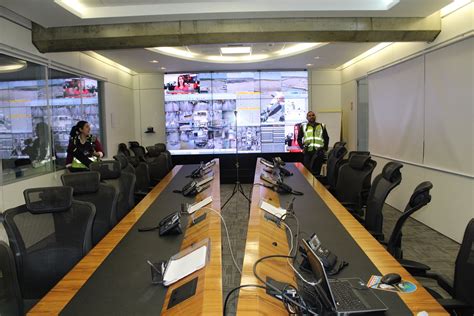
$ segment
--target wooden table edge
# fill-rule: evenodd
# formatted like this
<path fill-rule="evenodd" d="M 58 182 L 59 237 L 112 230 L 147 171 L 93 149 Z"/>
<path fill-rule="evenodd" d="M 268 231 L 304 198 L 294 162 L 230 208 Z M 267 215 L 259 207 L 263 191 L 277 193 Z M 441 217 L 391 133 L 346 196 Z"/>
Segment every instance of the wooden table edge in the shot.
<path fill-rule="evenodd" d="M 415 315 L 419 312 L 426 311 L 431 315 L 449 315 L 443 308 L 426 290 L 422 285 L 401 266 L 395 258 L 389 254 L 386 250 L 341 204 L 326 188 L 323 184 L 316 179 L 301 163 L 295 163 L 295 166 L 310 184 L 323 201 L 343 226 L 380 272 L 384 274 L 394 272 L 400 274 L 404 280 L 408 280 L 417 286 L 417 290 L 413 293 L 398 293 L 400 298 Z M 414 301 L 420 303 L 417 299 L 413 300 L 415 293 L 417 298 L 421 296 L 428 306 L 422 307 L 415 305 Z M 389 263 L 398 269 L 390 268 L 390 272 L 385 268 Z M 350 227 L 354 225 L 356 229 Z"/>
<path fill-rule="evenodd" d="M 120 222 L 85 256 L 35 305 L 27 314 L 31 316 L 38 315 L 58 315 L 77 293 L 128 232 L 169 184 L 183 166 L 179 165 L 173 168 Z"/>

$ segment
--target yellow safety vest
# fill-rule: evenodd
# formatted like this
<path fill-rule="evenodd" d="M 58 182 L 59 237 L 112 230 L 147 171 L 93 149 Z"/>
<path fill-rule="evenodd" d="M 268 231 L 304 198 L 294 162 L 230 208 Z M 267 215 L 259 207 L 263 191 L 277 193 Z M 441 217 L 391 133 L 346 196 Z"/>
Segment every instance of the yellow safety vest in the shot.
<path fill-rule="evenodd" d="M 324 140 L 322 136 L 323 134 L 324 125 L 322 124 L 318 124 L 314 127 L 306 123 L 305 122 L 302 126 L 304 134 L 304 144 L 307 149 L 307 151 L 312 151 L 324 146 Z"/>
<path fill-rule="evenodd" d="M 76 168 L 87 169 L 87 166 L 86 166 L 76 158 L 74 156 L 72 162 L 71 166 L 72 168 Z M 95 137 L 91 135 L 90 135 L 87 140 L 87 141 L 92 143 L 95 142 Z M 89 160 L 91 160 L 91 162 L 95 162 L 98 160 L 96 156 L 91 156 L 93 157 L 88 157 Z M 74 137 L 73 140 L 74 144 L 78 141 L 79 141 L 78 137 Z"/>
<path fill-rule="evenodd" d="M 86 166 L 76 158 L 74 157 L 72 161 L 71 167 L 74 168 L 80 168 L 87 169 L 87 166 Z M 94 157 L 88 157 L 89 160 L 91 160 L 91 162 L 95 162 L 97 161 L 97 157 L 93 156 Z"/>

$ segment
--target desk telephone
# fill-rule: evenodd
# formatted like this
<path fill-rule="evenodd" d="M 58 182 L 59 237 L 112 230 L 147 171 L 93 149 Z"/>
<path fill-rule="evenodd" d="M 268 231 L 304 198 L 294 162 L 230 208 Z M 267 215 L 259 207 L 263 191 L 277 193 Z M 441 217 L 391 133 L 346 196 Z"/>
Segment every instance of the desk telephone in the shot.
<path fill-rule="evenodd" d="M 185 196 L 194 196 L 210 187 L 209 182 L 213 180 L 213 176 L 210 176 L 200 181 L 194 180 L 191 181 L 185 185 L 182 189 L 183 190 L 174 190 L 173 192 L 177 193 L 181 193 Z"/>
<path fill-rule="evenodd" d="M 158 229 L 159 231 L 159 235 L 161 236 L 171 234 L 182 234 L 181 219 L 180 221 L 181 216 L 179 212 L 175 212 L 168 215 L 160 221 L 158 225 L 154 227 L 149 227 L 139 228 L 138 230 L 139 232 L 143 232 L 150 231 Z"/>
<path fill-rule="evenodd" d="M 202 161 L 200 166 L 201 167 L 199 167 L 193 171 L 192 172 L 189 177 L 194 178 L 199 178 L 208 173 L 212 171 L 211 170 L 210 168 L 215 165 L 216 161 L 214 160 L 212 160 L 205 164 Z"/>
<path fill-rule="evenodd" d="M 265 166 L 272 169 L 275 168 L 276 165 L 279 170 L 281 176 L 286 177 L 293 175 L 290 171 L 283 167 L 282 166 L 286 164 L 281 160 L 281 158 L 280 157 L 276 157 L 275 159 L 274 157 L 274 162 L 271 162 L 263 158 L 260 158 L 260 162 Z"/>
<path fill-rule="evenodd" d="M 334 275 L 340 272 L 344 267 L 348 265 L 348 263 L 342 260 L 339 260 L 337 256 L 328 249 L 323 246 L 320 241 L 316 234 L 313 234 L 308 242 L 309 245 L 321 261 L 328 275 Z M 303 256 L 303 261 L 301 265 L 302 268 L 308 270 L 312 270 L 305 252 L 301 247 Z"/>
<path fill-rule="evenodd" d="M 270 188 L 277 192 L 282 194 L 287 193 L 297 195 L 303 195 L 303 193 L 298 191 L 293 190 L 291 187 L 280 180 L 275 180 L 271 177 L 264 174 L 260 174 L 260 179 L 271 184 L 271 188 L 269 185 L 269 189 Z"/>

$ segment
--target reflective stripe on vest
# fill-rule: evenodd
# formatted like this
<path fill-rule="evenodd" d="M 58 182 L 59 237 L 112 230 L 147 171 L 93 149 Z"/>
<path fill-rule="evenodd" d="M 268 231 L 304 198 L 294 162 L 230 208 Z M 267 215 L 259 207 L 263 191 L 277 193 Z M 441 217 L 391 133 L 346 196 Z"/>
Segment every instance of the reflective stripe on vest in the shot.
<path fill-rule="evenodd" d="M 86 166 L 76 158 L 74 157 L 72 161 L 71 167 L 74 168 L 78 168 L 87 169 L 88 167 Z M 97 161 L 97 157 L 93 156 L 94 157 L 88 157 L 89 160 L 91 160 L 91 162 L 95 162 Z"/>
<path fill-rule="evenodd" d="M 324 140 L 322 136 L 323 134 L 323 129 L 324 125 L 322 124 L 318 124 L 314 127 L 305 123 L 303 125 L 304 139 L 304 143 L 307 148 L 308 152 L 324 146 Z"/>

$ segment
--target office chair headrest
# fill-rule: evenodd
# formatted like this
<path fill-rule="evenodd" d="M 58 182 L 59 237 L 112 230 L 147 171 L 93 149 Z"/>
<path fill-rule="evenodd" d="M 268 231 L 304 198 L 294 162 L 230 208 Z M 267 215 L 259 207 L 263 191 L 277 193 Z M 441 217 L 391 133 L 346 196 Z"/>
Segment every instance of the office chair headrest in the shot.
<path fill-rule="evenodd" d="M 345 147 L 346 143 L 347 142 L 341 141 L 334 143 L 333 149 L 334 148 L 341 147 Z"/>
<path fill-rule="evenodd" d="M 167 149 L 165 144 L 161 143 L 157 143 L 156 145 L 155 143 L 155 148 L 160 152 L 165 152 L 166 150 Z"/>
<path fill-rule="evenodd" d="M 430 191 L 433 187 L 432 183 L 430 181 L 427 181 L 420 183 L 415 189 L 411 197 L 409 202 L 409 206 L 412 208 L 416 206 L 420 207 L 427 204 L 431 201 L 431 198 Z"/>
<path fill-rule="evenodd" d="M 363 168 L 366 167 L 371 158 L 370 156 L 364 155 L 360 155 L 356 154 L 352 156 L 351 156 L 349 160 L 349 165 L 353 168 L 359 170 L 365 169 Z"/>
<path fill-rule="evenodd" d="M 127 167 L 128 165 L 128 160 L 124 155 L 120 154 L 113 156 L 114 159 L 119 162 L 121 170 Z"/>
<path fill-rule="evenodd" d="M 158 157 L 161 153 L 161 151 L 155 146 L 150 146 L 146 147 L 148 154 L 149 157 Z"/>
<path fill-rule="evenodd" d="M 50 187 L 27 189 L 23 192 L 26 205 L 27 209 L 33 214 L 56 213 L 65 211 L 71 208 L 72 204 L 73 196 L 73 188 L 68 186 L 58 186 L 54 187 Z"/>
<path fill-rule="evenodd" d="M 121 169 L 120 164 L 118 161 L 112 160 L 105 160 L 107 161 L 103 161 L 91 163 L 89 167 L 91 171 L 96 171 L 100 173 L 100 176 L 101 180 L 116 179 L 120 177 L 121 173 Z"/>
<path fill-rule="evenodd" d="M 332 155 L 337 158 L 341 158 L 342 157 L 347 153 L 347 149 L 342 145 L 338 145 L 340 146 L 335 146 L 332 151 Z"/>
<path fill-rule="evenodd" d="M 131 147 L 138 147 L 141 145 L 136 141 L 129 141 L 130 148 Z"/>
<path fill-rule="evenodd" d="M 128 153 L 129 153 L 129 151 L 125 143 L 120 143 L 118 146 L 119 152 Z"/>
<path fill-rule="evenodd" d="M 63 185 L 73 187 L 73 195 L 87 194 L 96 192 L 99 190 L 100 180 L 100 173 L 93 171 L 89 171 L 87 172 L 81 172 L 65 174 L 62 175 L 61 178 Z"/>
<path fill-rule="evenodd" d="M 400 163 L 396 162 L 388 162 L 384 167 L 382 171 L 382 176 L 387 180 L 391 182 L 395 182 L 397 178 L 401 177 L 401 174 L 400 169 L 404 166 Z"/>

